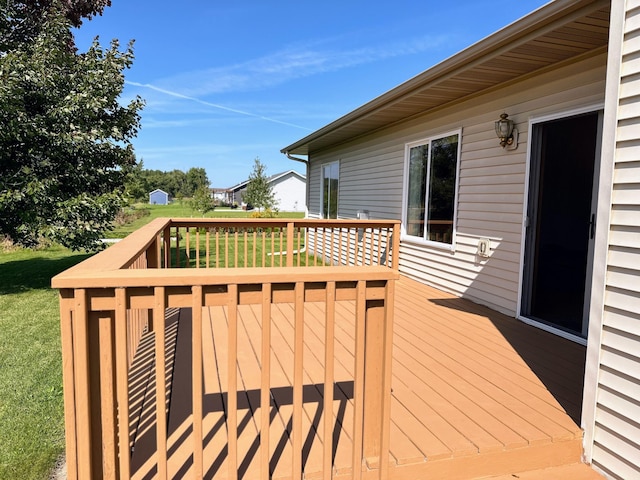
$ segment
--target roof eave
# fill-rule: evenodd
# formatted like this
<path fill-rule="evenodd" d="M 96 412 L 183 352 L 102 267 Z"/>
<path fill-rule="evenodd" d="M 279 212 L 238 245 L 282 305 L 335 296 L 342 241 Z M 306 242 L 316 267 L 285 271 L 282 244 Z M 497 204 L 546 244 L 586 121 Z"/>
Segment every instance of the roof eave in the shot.
<path fill-rule="evenodd" d="M 475 61 L 484 57 L 529 35 L 539 29 L 575 11 L 592 4 L 605 6 L 610 0 L 555 0 L 541 7 L 459 52 L 392 89 L 301 139 L 282 149 L 280 153 L 287 154 L 310 155 L 310 144 L 326 135 L 350 124 L 371 114 L 382 107 L 398 99 L 406 96 L 417 89 L 455 70 L 470 65 Z"/>

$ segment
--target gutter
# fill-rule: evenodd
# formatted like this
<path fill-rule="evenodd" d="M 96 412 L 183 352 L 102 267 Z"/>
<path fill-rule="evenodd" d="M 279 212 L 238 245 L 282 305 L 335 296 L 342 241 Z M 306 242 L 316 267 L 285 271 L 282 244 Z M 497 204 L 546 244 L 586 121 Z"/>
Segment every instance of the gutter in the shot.
<path fill-rule="evenodd" d="M 310 160 L 292 156 L 289 152 L 288 150 L 282 152 L 288 159 L 304 163 L 308 166 L 309 162 L 309 161 Z"/>
<path fill-rule="evenodd" d="M 304 159 L 299 157 L 295 157 L 290 154 L 288 150 L 283 150 L 285 151 L 281 151 L 288 159 L 299 162 L 304 163 L 306 167 L 305 172 L 305 218 L 309 218 L 309 209 L 308 211 L 309 203 L 309 189 L 308 184 L 310 176 L 310 164 L 309 159 Z M 306 244 L 305 247 L 306 250 Z"/>

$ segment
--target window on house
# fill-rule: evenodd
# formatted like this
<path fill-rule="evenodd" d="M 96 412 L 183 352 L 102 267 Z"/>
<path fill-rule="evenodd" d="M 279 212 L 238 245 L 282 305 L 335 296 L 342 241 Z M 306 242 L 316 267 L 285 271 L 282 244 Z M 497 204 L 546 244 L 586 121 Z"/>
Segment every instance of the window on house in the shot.
<path fill-rule="evenodd" d="M 433 138 L 407 145 L 407 181 L 405 211 L 405 229 L 407 235 L 428 241 L 452 245 L 454 236 L 455 218 L 455 202 L 459 153 L 459 132 L 445 136 Z"/>
<path fill-rule="evenodd" d="M 339 162 L 336 161 L 328 164 L 322 165 L 322 218 L 334 219 L 337 218 L 338 212 L 338 201 L 339 179 Z"/>

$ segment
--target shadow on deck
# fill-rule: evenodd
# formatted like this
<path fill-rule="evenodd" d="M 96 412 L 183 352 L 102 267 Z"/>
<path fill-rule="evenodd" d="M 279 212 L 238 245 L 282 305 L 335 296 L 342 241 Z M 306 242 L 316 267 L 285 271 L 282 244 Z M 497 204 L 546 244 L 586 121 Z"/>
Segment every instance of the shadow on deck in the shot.
<path fill-rule="evenodd" d="M 468 301 L 443 293 L 403 277 L 396 288 L 391 423 L 390 478 L 475 478 L 580 462 L 582 432 L 577 424 L 580 414 L 585 348 Z M 192 466 L 191 309 L 168 310 L 166 365 L 168 421 L 169 472 L 171 478 L 189 478 Z M 227 420 L 227 317 L 224 307 L 206 308 L 203 335 L 204 361 L 204 439 L 205 478 L 227 478 Z M 238 368 L 238 478 L 265 478 L 260 471 L 260 307 L 246 306 L 239 311 Z M 293 343 L 292 305 L 283 304 L 273 309 L 272 322 L 270 429 L 269 453 L 271 478 L 291 478 L 292 375 Z M 302 460 L 305 478 L 318 478 L 322 473 L 323 375 L 323 305 L 311 303 L 305 307 L 305 348 L 304 423 Z M 155 395 L 153 333 L 145 335 L 130 374 L 132 469 L 134 479 L 151 479 L 156 475 L 155 444 Z M 354 303 L 345 301 L 336 306 L 336 376 L 332 434 L 334 477 L 351 474 L 353 386 Z M 373 477 L 377 471 L 364 464 L 363 478 Z"/>
<path fill-rule="evenodd" d="M 461 312 L 484 316 L 495 326 L 504 338 L 553 396 L 576 424 L 580 424 L 581 420 L 586 351 L 586 347 L 559 337 L 534 327 L 516 321 L 489 308 L 460 298 L 430 300 L 436 305 L 457 310 Z"/>

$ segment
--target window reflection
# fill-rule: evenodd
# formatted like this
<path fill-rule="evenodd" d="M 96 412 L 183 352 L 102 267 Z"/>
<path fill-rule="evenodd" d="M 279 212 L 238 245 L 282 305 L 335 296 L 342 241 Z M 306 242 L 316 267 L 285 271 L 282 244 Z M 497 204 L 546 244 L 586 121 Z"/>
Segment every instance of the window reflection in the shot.
<path fill-rule="evenodd" d="M 454 214 L 455 206 L 455 191 L 457 174 L 459 134 L 455 134 L 439 138 L 430 139 L 423 144 L 414 146 L 409 149 L 408 160 L 408 183 L 405 225 L 407 234 L 431 241 L 449 244 L 453 243 Z"/>
<path fill-rule="evenodd" d="M 322 214 L 323 218 L 336 219 L 338 214 L 338 202 L 339 180 L 339 162 L 334 162 L 322 166 Z"/>

